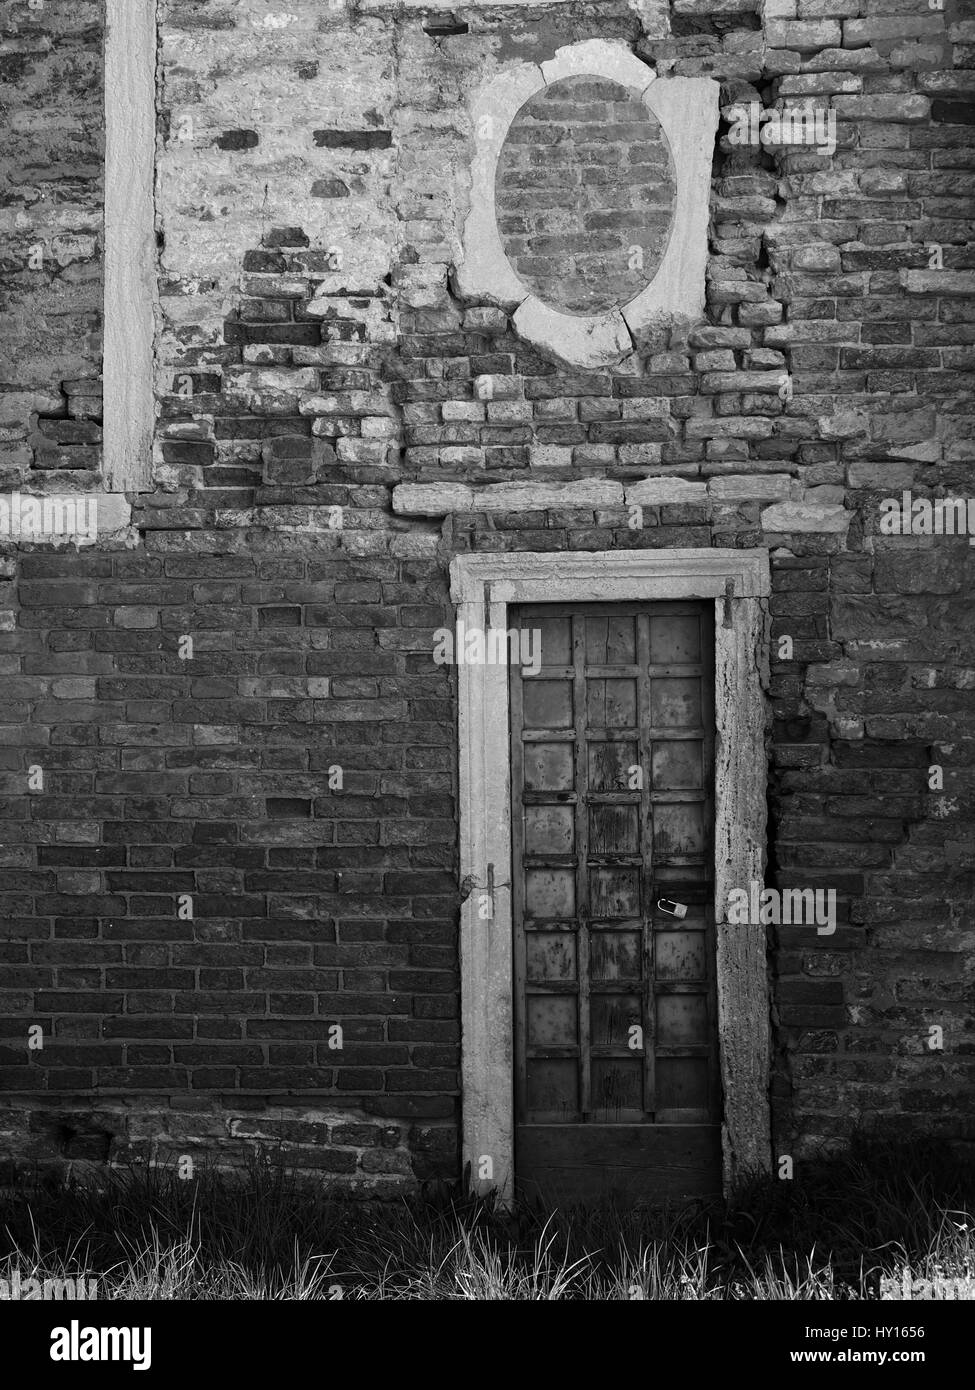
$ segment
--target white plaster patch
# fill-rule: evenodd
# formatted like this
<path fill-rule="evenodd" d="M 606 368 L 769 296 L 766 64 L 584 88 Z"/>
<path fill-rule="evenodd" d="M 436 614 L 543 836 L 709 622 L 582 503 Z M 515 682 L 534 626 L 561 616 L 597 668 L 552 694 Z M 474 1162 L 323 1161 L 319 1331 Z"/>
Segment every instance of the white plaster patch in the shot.
<path fill-rule="evenodd" d="M 138 543 L 138 536 L 131 528 L 131 506 L 125 494 L 100 490 L 92 492 L 71 491 L 62 494 L 23 492 L 0 494 L 0 546 L 41 545 L 56 548 L 97 546 L 103 542 L 131 545 Z"/>
<path fill-rule="evenodd" d="M 657 273 L 650 285 L 622 309 L 623 316 L 633 333 L 657 324 L 679 321 L 693 322 L 702 317 L 705 307 L 705 271 L 707 262 L 711 164 L 718 119 L 718 84 L 708 78 L 677 78 L 660 79 L 646 91 L 644 101 L 659 121 L 670 144 L 677 177 L 677 193 L 668 246 Z"/>
<path fill-rule="evenodd" d="M 570 76 L 595 75 L 615 81 L 642 95 L 656 78 L 655 71 L 642 62 L 621 43 L 592 39 L 557 49 L 554 58 L 540 64 L 546 83 L 550 84 Z"/>
<path fill-rule="evenodd" d="M 129 525 L 131 520 L 131 507 L 125 495 L 118 493 L 99 493 L 97 498 L 98 533 L 100 539 L 123 532 Z"/>
<path fill-rule="evenodd" d="M 509 128 L 522 105 L 546 85 L 540 69 L 535 64 L 518 64 L 497 75 L 477 94 L 470 114 L 476 151 L 472 167 L 471 207 L 463 231 L 463 258 L 456 267 L 457 289 L 462 296 L 485 299 L 492 303 L 509 306 L 520 303 L 527 297 L 528 289 L 515 273 L 503 249 L 495 209 L 495 182 L 498 159 Z"/>
<path fill-rule="evenodd" d="M 523 339 L 546 350 L 561 361 L 569 365 L 592 367 L 617 363 L 632 351 L 633 344 L 624 319 L 618 310 L 600 316 L 574 316 L 552 309 L 535 296 L 531 296 L 521 304 L 513 318 L 514 329 Z"/>

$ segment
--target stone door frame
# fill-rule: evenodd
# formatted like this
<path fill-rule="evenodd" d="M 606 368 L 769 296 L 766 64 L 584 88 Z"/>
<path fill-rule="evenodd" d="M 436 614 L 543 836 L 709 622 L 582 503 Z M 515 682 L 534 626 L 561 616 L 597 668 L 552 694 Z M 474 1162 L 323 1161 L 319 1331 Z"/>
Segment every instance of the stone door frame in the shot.
<path fill-rule="evenodd" d="M 450 566 L 451 596 L 465 630 L 507 630 L 509 606 L 526 603 L 574 603 L 713 599 L 715 604 L 715 846 L 714 911 L 717 959 L 718 1028 L 723 1096 L 722 1153 L 725 1189 L 745 1173 L 771 1169 L 769 1086 L 770 1052 L 769 997 L 764 926 L 731 926 L 727 920 L 728 890 L 764 880 L 766 817 L 766 698 L 769 567 L 767 550 L 677 549 L 635 552 L 474 554 L 455 557 Z M 514 1194 L 513 999 L 511 893 L 511 792 L 508 666 L 458 663 L 460 859 L 463 898 L 460 924 L 462 1119 L 463 1158 L 477 1192 L 496 1190 L 505 1202 Z"/>

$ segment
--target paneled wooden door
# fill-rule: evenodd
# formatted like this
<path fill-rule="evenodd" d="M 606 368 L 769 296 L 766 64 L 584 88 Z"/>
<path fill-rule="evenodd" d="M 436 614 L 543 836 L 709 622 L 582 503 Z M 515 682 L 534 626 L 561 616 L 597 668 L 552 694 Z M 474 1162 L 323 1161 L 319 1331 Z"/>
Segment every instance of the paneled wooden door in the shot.
<path fill-rule="evenodd" d="M 713 902 L 713 603 L 664 602 L 635 604 L 535 605 L 509 610 L 511 624 L 532 635 L 528 667 L 510 667 L 511 713 L 515 1062 L 515 1173 L 519 1193 L 565 1204 L 613 1195 L 625 1201 L 688 1198 L 721 1190 L 720 1095 L 715 989 Z"/>

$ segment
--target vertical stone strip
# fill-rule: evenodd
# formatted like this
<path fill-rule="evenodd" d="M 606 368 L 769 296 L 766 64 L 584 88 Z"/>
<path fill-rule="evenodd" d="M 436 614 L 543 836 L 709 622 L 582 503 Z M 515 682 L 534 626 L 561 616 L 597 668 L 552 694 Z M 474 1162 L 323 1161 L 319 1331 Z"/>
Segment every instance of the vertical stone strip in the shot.
<path fill-rule="evenodd" d="M 715 757 L 715 908 L 720 1049 L 724 1111 L 723 1129 L 724 1187 L 752 1172 L 769 1170 L 769 1093 L 770 1033 L 765 927 L 728 924 L 728 890 L 764 882 L 766 827 L 766 709 L 761 685 L 766 618 L 761 598 L 749 597 L 729 601 L 732 624 L 725 627 L 725 601 L 716 601 L 716 662 L 715 681 L 717 729 Z"/>
<path fill-rule="evenodd" d="M 460 938 L 463 1095 L 463 1163 L 470 1163 L 473 1188 L 480 1193 L 495 1188 L 504 1200 L 513 1196 L 512 965 L 509 761 L 507 752 L 508 694 L 506 666 L 459 664 L 460 847 L 462 879 L 468 891 L 461 908 Z M 507 628 L 506 603 L 471 600 L 469 596 L 456 607 L 465 631 Z M 492 897 L 489 919 L 478 911 L 486 890 Z M 452 567 L 452 591 L 459 598 L 462 578 Z M 481 1166 L 484 1158 L 490 1159 L 490 1177 Z"/>
<path fill-rule="evenodd" d="M 156 254 L 154 214 L 156 0 L 107 0 L 105 79 L 106 152 L 105 223 L 104 467 L 106 487 L 114 492 L 148 488 L 155 414 L 153 390 L 153 348 L 156 295 Z"/>

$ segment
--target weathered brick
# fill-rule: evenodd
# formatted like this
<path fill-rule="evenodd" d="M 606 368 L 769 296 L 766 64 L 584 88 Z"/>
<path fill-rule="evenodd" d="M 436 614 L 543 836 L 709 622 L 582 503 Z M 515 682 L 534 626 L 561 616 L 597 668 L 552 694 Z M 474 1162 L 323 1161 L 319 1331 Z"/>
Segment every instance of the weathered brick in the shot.
<path fill-rule="evenodd" d="M 926 1013 L 952 1018 L 962 1002 L 959 970 L 916 958 L 971 951 L 959 922 L 969 907 L 964 776 L 973 656 L 964 539 L 882 534 L 883 499 L 967 494 L 972 428 L 966 412 L 975 285 L 963 252 L 971 211 L 971 20 L 890 0 L 745 0 L 678 0 L 667 40 L 645 40 L 659 75 L 712 76 L 731 98 L 833 107 L 839 122 L 832 169 L 810 148 L 733 149 L 725 139 L 714 171 L 707 311 L 699 322 L 653 333 L 617 366 L 568 370 L 518 338 L 511 299 L 462 303 L 452 271 L 466 209 L 443 189 L 470 186 L 469 148 L 436 119 L 498 56 L 471 20 L 463 53 L 443 40 L 453 22 L 389 14 L 377 27 L 330 15 L 328 52 L 306 56 L 307 24 L 262 27 L 257 50 L 214 0 L 188 7 L 162 7 L 161 86 L 205 134 L 190 142 L 159 129 L 160 405 L 153 484 L 138 494 L 127 544 L 74 553 L 8 546 L 0 560 L 0 814 L 6 1015 L 49 1021 L 54 1037 L 38 1067 L 5 1055 L 6 1100 L 3 1131 L 43 1164 L 163 1159 L 186 1148 L 241 1167 L 250 1152 L 274 1149 L 299 1170 L 380 1194 L 458 1172 L 456 674 L 432 662 L 433 633 L 454 620 L 446 566 L 457 553 L 725 546 L 772 550 L 769 858 L 793 883 L 837 888 L 839 927 L 828 938 L 779 927 L 772 943 L 776 1037 L 792 1086 L 772 1103 L 797 1136 L 842 1136 L 864 1105 L 930 1123 L 971 1100 L 960 1073 L 927 1093 L 918 1081 Z M 101 458 L 101 33 L 91 5 L 33 10 L 31 54 L 8 53 L 9 290 L 0 409 L 5 487 L 93 488 Z M 550 298 L 630 292 L 664 238 L 670 171 L 637 99 L 580 76 L 536 102 L 545 119 L 522 119 L 504 157 L 499 228 L 511 257 Z M 585 23 L 567 10 L 559 40 L 632 38 L 610 6 Z M 306 120 L 314 85 L 339 73 L 345 104 Z M 949 773 L 943 795 L 924 790 L 935 757 Z M 44 766 L 44 794 L 23 791 L 27 766 Z M 44 269 L 26 270 L 31 240 L 43 244 Z M 573 229 L 567 189 L 586 193 Z M 507 6 L 514 31 L 536 8 Z M 64 1126 L 76 1135 L 61 1154 L 52 1138 Z M 888 1005 L 862 995 L 867 975 Z"/>

